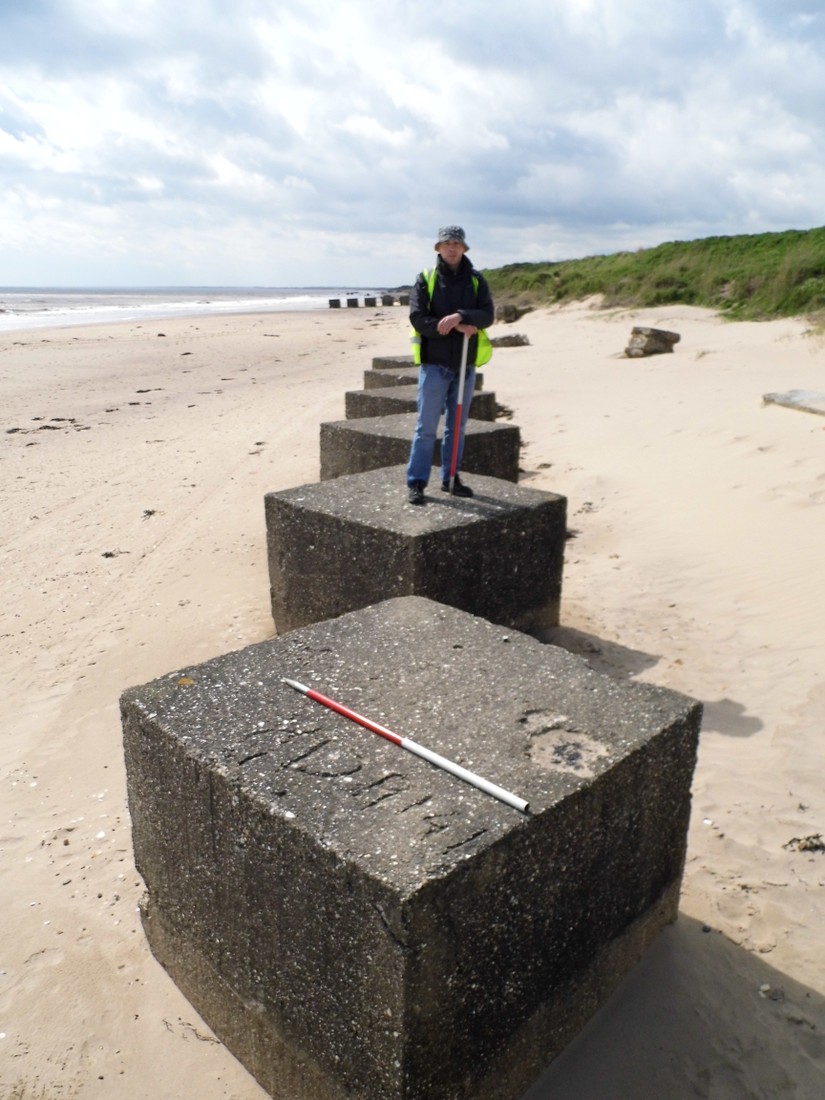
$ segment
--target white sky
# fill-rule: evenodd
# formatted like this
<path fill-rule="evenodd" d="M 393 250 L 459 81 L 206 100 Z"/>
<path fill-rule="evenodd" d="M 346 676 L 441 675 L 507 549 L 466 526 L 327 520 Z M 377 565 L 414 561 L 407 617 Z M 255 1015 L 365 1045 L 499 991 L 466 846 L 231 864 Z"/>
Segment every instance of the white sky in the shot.
<path fill-rule="evenodd" d="M 0 0 L 0 285 L 145 285 L 392 286 L 409 282 L 430 258 L 439 225 L 463 224 L 478 267 L 567 258 L 650 246 L 671 240 L 825 225 L 825 4 L 820 0 L 446 0 L 431 5 L 367 0 Z"/>

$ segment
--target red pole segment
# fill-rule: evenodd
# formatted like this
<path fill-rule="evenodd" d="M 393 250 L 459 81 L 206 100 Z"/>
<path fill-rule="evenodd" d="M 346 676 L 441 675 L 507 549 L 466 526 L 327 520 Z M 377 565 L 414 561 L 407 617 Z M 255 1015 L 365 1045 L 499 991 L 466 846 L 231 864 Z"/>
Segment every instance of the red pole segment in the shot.
<path fill-rule="evenodd" d="M 340 703 L 296 681 L 284 678 L 283 682 L 310 698 L 349 719 L 361 725 L 397 745 L 402 746 L 403 738 L 384 727 L 361 715 Z"/>
<path fill-rule="evenodd" d="M 402 737 L 345 706 L 294 680 L 284 678 L 283 682 L 313 700 L 323 705 L 397 745 L 498 799 L 523 813 L 528 813 L 528 802 L 497 785 L 487 780 L 408 738 Z"/>
<path fill-rule="evenodd" d="M 469 341 L 469 336 L 465 333 L 463 337 L 462 354 L 460 369 L 458 394 L 451 461 L 451 471 L 449 483 L 449 490 L 452 495 L 457 469 L 457 462 L 465 383 Z"/>

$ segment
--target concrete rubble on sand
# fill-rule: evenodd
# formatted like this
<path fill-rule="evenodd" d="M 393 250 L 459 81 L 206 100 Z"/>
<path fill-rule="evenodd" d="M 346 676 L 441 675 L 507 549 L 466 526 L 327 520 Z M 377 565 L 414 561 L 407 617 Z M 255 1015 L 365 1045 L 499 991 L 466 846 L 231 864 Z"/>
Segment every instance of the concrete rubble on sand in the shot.
<path fill-rule="evenodd" d="M 819 415 L 825 415 L 825 393 L 820 391 L 804 390 L 797 389 L 781 393 L 768 393 L 763 396 L 763 404 L 774 404 Z"/>
<path fill-rule="evenodd" d="M 624 354 L 630 358 L 635 358 L 661 354 L 672 353 L 675 345 L 681 340 L 681 335 L 677 333 L 649 327 L 635 326 L 632 330 L 630 338 Z"/>

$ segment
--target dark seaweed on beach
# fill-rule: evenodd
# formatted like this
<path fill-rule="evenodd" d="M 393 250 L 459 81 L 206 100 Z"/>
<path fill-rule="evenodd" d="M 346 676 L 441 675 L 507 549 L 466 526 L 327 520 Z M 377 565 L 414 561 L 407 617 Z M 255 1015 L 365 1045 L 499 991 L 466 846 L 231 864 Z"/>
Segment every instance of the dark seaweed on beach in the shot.
<path fill-rule="evenodd" d="M 803 838 L 795 837 L 782 846 L 784 849 L 794 851 L 819 852 L 825 852 L 825 843 L 822 838 L 822 834 L 816 833 Z"/>

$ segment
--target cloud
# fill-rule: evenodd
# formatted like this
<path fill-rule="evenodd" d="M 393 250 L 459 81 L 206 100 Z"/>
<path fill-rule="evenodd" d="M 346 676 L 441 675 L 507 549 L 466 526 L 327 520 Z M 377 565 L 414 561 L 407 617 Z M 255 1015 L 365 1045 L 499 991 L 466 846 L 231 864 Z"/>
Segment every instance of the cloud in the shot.
<path fill-rule="evenodd" d="M 812 1 L 722 0 L 525 0 L 508 11 L 490 0 L 477 0 L 471 11 L 452 0 L 419 10 L 392 0 L 378 7 L 366 1 L 195 0 L 184 6 L 148 0 L 34 0 L 4 4 L 0 62 L 0 283 L 263 283 L 273 285 L 392 285 L 408 280 L 430 253 L 434 230 L 442 223 L 465 223 L 477 262 L 485 266 L 641 247 L 672 239 L 818 225 L 825 174 L 821 105 L 825 91 L 822 52 L 825 18 Z"/>

